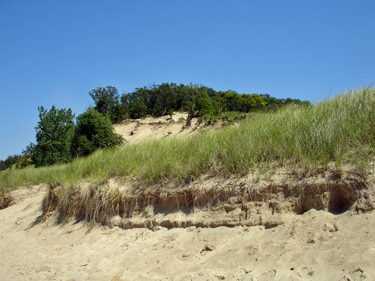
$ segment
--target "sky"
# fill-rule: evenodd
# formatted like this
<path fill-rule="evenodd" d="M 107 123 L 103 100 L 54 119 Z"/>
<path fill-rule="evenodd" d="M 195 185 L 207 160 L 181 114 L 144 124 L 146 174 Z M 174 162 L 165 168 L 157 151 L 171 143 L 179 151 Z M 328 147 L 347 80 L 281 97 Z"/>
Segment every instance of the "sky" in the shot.
<path fill-rule="evenodd" d="M 19 154 L 31 142 L 35 142 L 35 128 L 39 120 L 38 106 L 43 106 L 49 110 L 54 104 L 58 109 L 71 108 L 77 116 L 85 111 L 93 102 L 88 92 L 98 87 L 113 86 L 117 88 L 120 95 L 154 83 L 201 84 L 219 91 L 231 89 L 241 93 L 267 94 L 279 98 L 296 98 L 316 103 L 337 93 L 370 85 L 375 86 L 375 0 L 305 0 L 268 1 L 254 0 L 194 0 L 180 1 L 154 0 L 100 1 L 94 0 L 66 1 L 14 1 L 0 0 L 0 159 L 4 160 L 10 155 Z"/>

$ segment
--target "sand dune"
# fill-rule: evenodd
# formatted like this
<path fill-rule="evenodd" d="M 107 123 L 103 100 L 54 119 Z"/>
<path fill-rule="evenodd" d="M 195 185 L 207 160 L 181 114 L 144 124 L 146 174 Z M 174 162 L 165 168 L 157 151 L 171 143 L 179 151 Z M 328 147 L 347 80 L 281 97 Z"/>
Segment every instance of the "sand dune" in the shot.
<path fill-rule="evenodd" d="M 354 177 L 335 179 L 319 178 L 303 179 L 303 183 L 288 183 L 291 179 L 280 178 L 271 182 L 243 178 L 238 180 L 211 178 L 171 189 L 168 185 L 162 189 L 150 187 L 129 195 L 133 198 L 148 195 L 148 202 L 129 218 L 113 218 L 109 226 L 72 220 L 65 224 L 61 224 L 57 214 L 53 214 L 45 222 L 39 223 L 42 215 L 41 204 L 48 187 L 41 185 L 12 191 L 13 205 L 0 211 L 0 280 L 211 280 L 365 280 L 375 280 L 375 202 L 374 181 L 373 176 L 366 187 Z M 198 124 L 194 119 L 192 127 L 181 130 L 185 123 L 177 121 L 187 114 L 177 113 L 173 118 L 165 117 L 126 121 L 115 126 L 116 132 L 121 134 L 130 142 L 137 142 L 145 139 L 160 138 L 191 133 Z M 183 206 L 184 197 L 192 195 L 197 203 L 192 208 L 190 203 Z M 120 189 L 123 182 L 110 179 L 109 184 Z M 341 196 L 343 186 L 352 190 Z M 213 204 L 211 197 L 224 199 Z M 294 190 L 287 189 L 290 184 L 294 184 Z"/>

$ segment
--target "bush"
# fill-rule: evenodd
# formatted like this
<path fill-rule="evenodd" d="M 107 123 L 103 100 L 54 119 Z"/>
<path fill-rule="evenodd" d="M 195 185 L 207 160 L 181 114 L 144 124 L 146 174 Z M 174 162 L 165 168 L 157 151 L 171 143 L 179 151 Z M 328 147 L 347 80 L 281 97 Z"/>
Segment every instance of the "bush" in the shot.
<path fill-rule="evenodd" d="M 31 165 L 31 155 L 26 155 L 24 156 L 20 159 L 16 165 L 16 167 L 17 169 L 21 169 L 26 167 L 30 165 Z"/>
<path fill-rule="evenodd" d="M 77 117 L 77 123 L 75 128 L 75 132 L 71 147 L 72 157 L 85 156 L 93 152 L 99 148 L 104 148 L 118 146 L 124 143 L 123 137 L 115 133 L 111 122 L 109 118 L 92 109 L 90 109 Z"/>

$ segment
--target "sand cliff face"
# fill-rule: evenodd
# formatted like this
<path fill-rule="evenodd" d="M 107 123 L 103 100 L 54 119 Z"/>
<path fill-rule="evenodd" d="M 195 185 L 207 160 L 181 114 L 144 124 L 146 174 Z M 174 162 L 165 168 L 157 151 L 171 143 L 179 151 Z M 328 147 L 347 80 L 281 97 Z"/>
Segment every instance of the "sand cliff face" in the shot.
<path fill-rule="evenodd" d="M 337 179 L 330 176 L 324 177 L 315 177 L 292 181 L 286 177 L 278 176 L 276 181 L 271 182 L 264 180 L 255 180 L 250 178 L 230 179 L 214 178 L 203 180 L 173 188 L 173 184 L 153 186 L 144 189 L 133 187 L 134 191 L 129 187 L 118 207 L 118 212 L 115 217 L 109 218 L 104 216 L 100 217 L 102 224 L 115 225 L 124 228 L 147 227 L 151 229 L 156 226 L 170 227 L 187 227 L 194 226 L 198 227 L 239 226 L 249 226 L 262 225 L 269 228 L 285 223 L 288 216 L 302 214 L 312 209 L 325 211 L 335 214 L 342 213 L 349 210 L 357 212 L 369 212 L 375 208 L 375 199 L 373 187 L 369 187 L 368 182 L 358 178 L 348 176 Z"/>
<path fill-rule="evenodd" d="M 85 219 L 89 221 L 95 221 L 110 226 L 117 226 L 125 229 L 136 228 L 146 228 L 153 229 L 159 226 L 170 228 L 183 227 L 255 226 L 260 225 L 270 228 L 286 223 L 289 215 L 300 215 L 312 209 L 321 210 L 335 214 L 339 214 L 349 211 L 357 213 L 369 212 L 375 209 L 375 199 L 373 174 L 368 174 L 366 178 L 348 170 L 339 175 L 333 171 L 327 171 L 313 176 L 300 178 L 294 177 L 285 169 L 273 170 L 273 175 L 264 175 L 260 178 L 255 177 L 253 173 L 243 177 L 234 176 L 227 178 L 206 176 L 189 183 L 173 182 L 160 182 L 156 184 L 146 186 L 134 180 L 125 181 L 120 178 L 112 178 L 111 180 L 67 187 L 63 186 L 50 187 L 43 204 L 43 219 L 57 212 L 61 221 L 71 218 Z"/>

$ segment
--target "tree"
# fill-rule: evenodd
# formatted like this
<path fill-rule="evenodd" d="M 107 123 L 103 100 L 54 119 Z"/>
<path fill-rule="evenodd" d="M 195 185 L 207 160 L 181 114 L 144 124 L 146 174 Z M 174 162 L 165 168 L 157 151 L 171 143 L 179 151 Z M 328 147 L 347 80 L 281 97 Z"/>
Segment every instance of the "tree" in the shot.
<path fill-rule="evenodd" d="M 75 116 L 70 109 L 62 109 L 58 110 L 54 105 L 49 112 L 42 106 L 38 107 L 40 120 L 37 127 L 35 127 L 36 133 L 36 139 L 37 143 L 33 149 L 31 157 L 32 162 L 36 167 L 55 164 L 58 163 L 65 163 L 71 160 L 70 147 L 74 132 L 74 124 L 73 120 Z"/>
<path fill-rule="evenodd" d="M 120 121 L 124 115 L 124 109 L 122 105 L 121 107 L 118 91 L 115 87 L 109 86 L 104 88 L 100 87 L 93 90 L 88 93 L 93 99 L 95 103 L 94 109 L 100 113 L 109 117 L 112 123 L 112 124 L 116 123 Z"/>
<path fill-rule="evenodd" d="M 122 119 L 124 119 L 128 118 L 129 114 L 129 106 L 130 94 L 124 94 L 126 93 L 122 94 L 121 99 L 120 98 L 121 102 L 122 110 L 123 114 Z"/>
<path fill-rule="evenodd" d="M 0 162 L 0 171 L 3 170 L 7 169 L 14 165 L 15 164 L 19 163 L 18 162 L 22 157 L 22 155 L 20 155 L 14 154 L 16 155 L 8 156 L 6 160 L 3 161 L 2 159 Z"/>
<path fill-rule="evenodd" d="M 176 96 L 173 89 L 170 85 L 169 83 L 164 83 L 157 88 L 160 92 L 160 96 L 157 104 L 159 109 L 159 114 L 157 115 L 163 115 L 168 114 L 169 110 L 173 110 L 175 108 L 176 104 Z"/>
<path fill-rule="evenodd" d="M 264 101 L 262 97 L 262 96 L 256 94 L 252 94 L 252 96 L 256 102 L 257 109 L 258 108 L 262 108 L 267 106 L 267 102 Z"/>
<path fill-rule="evenodd" d="M 249 94 L 245 94 L 241 96 L 243 97 L 242 111 L 244 112 L 248 112 L 254 108 L 255 108 L 256 104 L 256 100 L 252 97 L 253 96 Z"/>
<path fill-rule="evenodd" d="M 115 133 L 113 127 L 109 118 L 92 109 L 90 109 L 85 112 L 77 117 L 77 125 L 76 123 L 74 138 L 72 142 L 71 150 L 73 157 L 81 156 L 85 156 L 93 152 L 99 148 L 104 148 L 118 146 L 123 144 L 124 140 L 122 136 Z"/>

